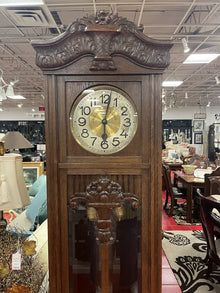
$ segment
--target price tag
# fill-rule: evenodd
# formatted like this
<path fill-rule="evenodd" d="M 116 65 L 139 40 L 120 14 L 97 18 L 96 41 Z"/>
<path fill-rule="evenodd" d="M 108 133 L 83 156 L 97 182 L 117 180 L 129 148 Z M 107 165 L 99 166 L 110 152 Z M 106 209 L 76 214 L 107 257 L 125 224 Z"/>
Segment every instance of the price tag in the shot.
<path fill-rule="evenodd" d="M 21 258 L 21 253 L 20 253 L 16 252 L 18 253 L 12 254 L 12 270 L 21 270 L 21 262 L 22 256 Z"/>

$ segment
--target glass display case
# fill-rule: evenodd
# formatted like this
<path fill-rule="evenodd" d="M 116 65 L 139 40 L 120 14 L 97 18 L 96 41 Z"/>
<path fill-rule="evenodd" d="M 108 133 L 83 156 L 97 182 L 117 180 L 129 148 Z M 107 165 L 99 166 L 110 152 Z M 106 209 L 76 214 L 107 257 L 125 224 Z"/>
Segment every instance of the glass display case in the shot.
<path fill-rule="evenodd" d="M 192 120 L 163 120 L 162 123 L 163 142 L 172 140 L 174 144 L 175 143 L 192 143 Z"/>

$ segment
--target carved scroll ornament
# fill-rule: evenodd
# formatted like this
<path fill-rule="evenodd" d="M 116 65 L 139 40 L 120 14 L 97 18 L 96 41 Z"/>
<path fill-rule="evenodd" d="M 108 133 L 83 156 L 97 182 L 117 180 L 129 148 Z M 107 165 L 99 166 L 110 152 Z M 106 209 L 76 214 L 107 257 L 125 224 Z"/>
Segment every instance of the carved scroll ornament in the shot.
<path fill-rule="evenodd" d="M 85 193 L 77 193 L 71 196 L 69 200 L 69 205 L 72 209 L 76 209 L 79 203 L 87 205 L 87 210 L 92 208 L 95 214 L 89 216 L 93 218 L 95 228 L 96 226 L 97 241 L 102 244 L 110 243 L 114 240 L 113 236 L 111 232 L 112 223 L 111 218 L 111 214 L 113 210 L 122 207 L 123 203 L 127 201 L 131 201 L 133 209 L 139 207 L 139 200 L 137 196 L 131 193 L 122 193 L 122 189 L 119 183 L 112 181 L 107 178 L 99 178 L 98 180 L 90 183 L 87 187 Z"/>
<path fill-rule="evenodd" d="M 99 12 L 94 16 L 90 16 L 79 19 L 69 25 L 65 33 L 49 41 L 43 41 L 31 42 L 37 53 L 36 62 L 40 68 L 49 69 L 61 67 L 73 62 L 83 56 L 89 55 L 94 57 L 89 70 L 116 70 L 117 68 L 112 57 L 118 55 L 125 57 L 141 66 L 148 68 L 166 68 L 169 64 L 169 50 L 172 44 L 161 41 L 156 41 L 145 36 L 141 31 L 143 27 L 138 27 L 133 23 L 124 18 L 105 12 Z"/>

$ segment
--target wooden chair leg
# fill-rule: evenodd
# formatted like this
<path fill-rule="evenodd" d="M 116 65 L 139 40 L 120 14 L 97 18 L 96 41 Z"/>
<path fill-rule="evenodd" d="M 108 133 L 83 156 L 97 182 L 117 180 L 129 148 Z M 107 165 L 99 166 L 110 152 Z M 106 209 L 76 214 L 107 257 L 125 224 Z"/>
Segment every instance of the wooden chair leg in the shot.
<path fill-rule="evenodd" d="M 169 196 L 167 190 L 166 191 L 166 196 L 165 203 L 163 208 L 166 209 L 168 202 L 168 198 Z"/>
<path fill-rule="evenodd" d="M 175 200 L 172 196 L 171 199 L 171 204 L 169 214 L 170 217 L 173 216 L 173 212 L 175 203 Z"/>
<path fill-rule="evenodd" d="M 209 258 L 207 265 L 208 266 L 206 274 L 206 278 L 209 278 L 210 274 L 212 270 L 212 263 L 213 263 L 211 258 Z"/>

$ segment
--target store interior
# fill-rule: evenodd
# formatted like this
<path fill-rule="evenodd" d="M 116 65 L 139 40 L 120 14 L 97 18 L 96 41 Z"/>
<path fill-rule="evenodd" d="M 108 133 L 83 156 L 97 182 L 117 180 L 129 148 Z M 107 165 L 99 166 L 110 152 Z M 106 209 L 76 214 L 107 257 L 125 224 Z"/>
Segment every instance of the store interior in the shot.
<path fill-rule="evenodd" d="M 42 253 L 43 258 L 47 258 L 46 245 L 41 236 L 48 232 L 45 223 L 46 197 L 45 181 L 47 172 L 46 161 L 45 113 L 47 104 L 47 87 L 44 76 L 41 70 L 36 64 L 36 53 L 31 42 L 54 39 L 63 34 L 71 23 L 86 16 L 91 15 L 95 16 L 98 11 L 108 11 L 132 22 L 147 36 L 152 39 L 166 41 L 172 44 L 170 51 L 170 61 L 162 76 L 161 93 L 161 99 L 162 160 L 168 163 L 183 164 L 183 158 L 196 154 L 208 160 L 209 166 L 213 170 L 218 169 L 220 165 L 220 30 L 219 26 L 220 14 L 220 5 L 219 1 L 191 0 L 181 1 L 175 0 L 149 1 L 145 0 L 133 1 L 127 0 L 123 1 L 91 0 L 78 1 L 68 0 L 64 1 L 52 0 L 13 1 L 5 0 L 0 2 L 0 141 L 7 132 L 19 131 L 34 147 L 20 149 L 26 174 L 25 183 L 29 191 L 33 191 L 34 181 L 40 178 L 44 180 L 40 182 L 44 196 L 41 200 L 43 212 L 34 224 L 36 231 L 30 236 L 31 240 L 38 239 L 37 254 Z M 162 293 L 182 292 L 164 252 L 162 250 Z M 177 224 L 164 208 L 166 192 L 163 188 L 162 195 L 162 231 L 185 230 L 202 230 L 202 225 L 187 224 L 186 226 Z M 6 212 L 5 216 L 12 227 L 17 224 L 20 216 L 24 217 L 23 208 L 19 207 L 17 211 L 13 213 Z M 48 274 L 45 274 L 41 285 L 43 292 L 48 292 Z M 29 168 L 36 168 L 37 172 L 35 179 L 30 178 Z M 25 216 L 25 225 L 30 225 Z M 140 292 L 135 289 L 130 293 Z M 171 175 L 173 181 L 173 169 Z M 189 60 L 193 57 L 198 59 Z M 49 264 L 44 262 L 45 267 Z"/>

